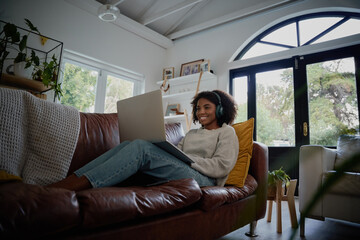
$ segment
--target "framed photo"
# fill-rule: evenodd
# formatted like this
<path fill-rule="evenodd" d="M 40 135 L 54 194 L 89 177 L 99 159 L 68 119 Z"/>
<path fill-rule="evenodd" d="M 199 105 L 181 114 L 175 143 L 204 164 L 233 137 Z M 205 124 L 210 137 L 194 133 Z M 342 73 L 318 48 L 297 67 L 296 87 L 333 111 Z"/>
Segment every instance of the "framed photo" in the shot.
<path fill-rule="evenodd" d="M 163 80 L 165 80 L 165 76 L 168 78 L 166 79 L 170 79 L 174 78 L 174 67 L 170 67 L 168 68 L 164 68 L 163 71 Z"/>
<path fill-rule="evenodd" d="M 169 104 L 166 109 L 165 116 L 171 116 L 176 115 L 176 113 L 179 109 L 179 104 Z"/>
<path fill-rule="evenodd" d="M 181 67 L 180 76 L 184 76 L 200 72 L 200 66 L 204 59 L 200 59 L 198 60 L 182 64 Z"/>
<path fill-rule="evenodd" d="M 210 60 L 206 60 L 202 63 L 201 63 L 200 67 L 200 71 L 205 72 L 210 71 Z"/>

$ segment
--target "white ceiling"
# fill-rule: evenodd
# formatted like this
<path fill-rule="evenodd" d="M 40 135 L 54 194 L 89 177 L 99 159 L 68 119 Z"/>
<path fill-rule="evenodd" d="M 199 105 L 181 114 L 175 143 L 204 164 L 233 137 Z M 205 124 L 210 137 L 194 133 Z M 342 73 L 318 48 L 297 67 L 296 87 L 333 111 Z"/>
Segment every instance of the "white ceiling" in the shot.
<path fill-rule="evenodd" d="M 108 3 L 116 6 L 121 10 L 118 19 L 113 23 L 119 26 L 155 43 L 165 48 L 172 46 L 173 40 L 193 34 L 203 30 L 215 27 L 225 23 L 243 18 L 266 11 L 270 11 L 275 8 L 303 0 L 65 0 L 69 3 L 87 11 L 97 17 L 97 9 L 103 4 Z"/>

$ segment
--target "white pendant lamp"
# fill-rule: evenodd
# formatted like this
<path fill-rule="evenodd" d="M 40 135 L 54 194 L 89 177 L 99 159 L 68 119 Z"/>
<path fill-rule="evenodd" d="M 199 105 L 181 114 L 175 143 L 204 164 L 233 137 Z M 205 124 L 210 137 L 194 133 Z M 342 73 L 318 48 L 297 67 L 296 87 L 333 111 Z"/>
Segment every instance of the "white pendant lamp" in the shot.
<path fill-rule="evenodd" d="M 108 22 L 112 22 L 116 20 L 120 12 L 118 8 L 117 7 L 110 4 L 105 4 L 101 6 L 100 6 L 98 10 L 98 17 L 102 20 Z"/>

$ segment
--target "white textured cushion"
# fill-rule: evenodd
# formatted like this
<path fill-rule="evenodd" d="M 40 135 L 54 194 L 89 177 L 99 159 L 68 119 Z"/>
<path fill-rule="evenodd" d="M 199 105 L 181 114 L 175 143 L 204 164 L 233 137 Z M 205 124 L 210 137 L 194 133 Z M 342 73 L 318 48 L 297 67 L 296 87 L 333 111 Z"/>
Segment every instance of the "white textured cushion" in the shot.
<path fill-rule="evenodd" d="M 339 167 L 339 166 L 354 154 L 356 153 L 360 153 L 360 136 L 348 135 L 343 135 L 339 137 L 337 145 L 337 156 L 335 162 L 335 168 Z M 359 160 L 359 164 L 357 164 L 350 169 L 348 170 L 351 171 L 356 172 L 360 172 L 360 158 Z"/>

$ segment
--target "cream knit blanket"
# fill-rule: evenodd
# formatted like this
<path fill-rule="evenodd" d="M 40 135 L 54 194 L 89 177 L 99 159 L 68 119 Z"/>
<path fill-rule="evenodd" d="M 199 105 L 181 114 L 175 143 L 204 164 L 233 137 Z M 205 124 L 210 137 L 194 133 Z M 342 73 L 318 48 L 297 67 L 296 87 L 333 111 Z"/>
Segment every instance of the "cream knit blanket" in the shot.
<path fill-rule="evenodd" d="M 65 106 L 40 99 L 24 91 L 0 88 L 0 169 L 7 171 L 8 173 L 22 177 L 25 183 L 45 185 L 55 182 L 64 178 L 67 174 L 76 145 L 80 127 L 80 116 L 78 110 L 71 107 Z"/>

